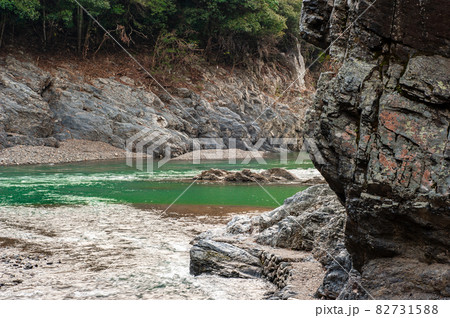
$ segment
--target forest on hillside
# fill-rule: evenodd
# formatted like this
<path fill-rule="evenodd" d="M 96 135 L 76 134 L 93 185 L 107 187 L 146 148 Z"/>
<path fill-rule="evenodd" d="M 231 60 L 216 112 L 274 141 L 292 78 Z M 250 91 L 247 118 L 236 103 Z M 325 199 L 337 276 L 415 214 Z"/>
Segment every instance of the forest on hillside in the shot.
<path fill-rule="evenodd" d="M 274 53 L 290 48 L 299 37 L 299 20 L 302 2 L 298 0 L 0 0 L 0 46 L 19 43 L 25 39 L 44 51 L 64 48 L 86 57 L 114 44 L 105 34 L 104 30 L 94 21 L 93 17 L 107 30 L 126 47 L 147 46 L 151 48 L 162 45 L 173 53 L 180 53 L 184 50 L 201 51 L 216 60 L 233 63 L 247 56 L 256 56 L 267 60 Z"/>

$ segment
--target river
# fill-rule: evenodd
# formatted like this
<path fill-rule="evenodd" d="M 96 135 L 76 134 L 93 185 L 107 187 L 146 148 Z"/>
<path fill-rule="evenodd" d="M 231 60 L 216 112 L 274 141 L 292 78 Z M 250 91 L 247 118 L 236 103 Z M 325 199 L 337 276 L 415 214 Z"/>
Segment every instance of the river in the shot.
<path fill-rule="evenodd" d="M 137 170 L 119 161 L 94 162 L 45 166 L 0 167 L 0 299 L 262 299 L 266 293 L 273 291 L 274 287 L 263 279 L 232 279 L 206 275 L 194 277 L 189 274 L 189 242 L 199 233 L 225 223 L 234 215 L 241 213 L 260 213 L 278 205 L 258 185 L 194 183 L 166 213 L 161 213 L 192 183 L 187 180 L 202 171 L 213 167 L 239 171 L 243 166 L 220 161 L 201 162 L 198 166 L 188 162 L 171 162 L 151 173 Z M 292 155 L 287 163 L 280 163 L 277 158 L 269 158 L 267 166 L 252 162 L 244 168 L 265 169 L 272 167 L 284 167 L 292 171 L 313 168 L 310 163 L 296 164 Z M 268 185 L 267 189 L 279 202 L 305 188 L 298 185 Z"/>

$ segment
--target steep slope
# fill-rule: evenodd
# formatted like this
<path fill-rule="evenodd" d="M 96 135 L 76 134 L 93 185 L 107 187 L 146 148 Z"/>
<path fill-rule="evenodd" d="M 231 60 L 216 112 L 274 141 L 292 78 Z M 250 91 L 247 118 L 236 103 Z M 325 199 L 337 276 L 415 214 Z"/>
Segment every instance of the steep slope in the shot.
<path fill-rule="evenodd" d="M 337 73 L 328 72 L 321 75 L 314 103 L 307 116 L 307 137 L 315 141 L 308 144 L 315 164 L 345 206 L 348 214 L 346 229 L 346 245 L 353 258 L 354 267 L 361 272 L 361 284 L 374 298 L 450 298 L 450 135 L 450 30 L 447 25 L 450 18 L 450 3 L 446 1 L 378 0 L 370 7 L 372 1 L 348 1 L 304 0 L 301 28 L 305 39 L 326 49 L 331 43 L 330 54 L 341 66 Z M 351 289 L 342 298 L 353 298 Z"/>
<path fill-rule="evenodd" d="M 273 96 L 289 79 L 304 75 L 304 63 L 300 53 L 285 56 L 286 68 L 292 70 L 290 74 L 279 74 L 275 72 L 249 72 L 238 70 L 231 74 L 223 68 L 210 65 L 201 70 L 201 88 L 194 91 L 192 82 L 187 84 L 191 89 L 185 87 L 169 89 L 171 94 L 154 92 L 140 82 L 124 76 L 112 76 L 107 78 L 87 77 L 77 68 L 77 64 L 69 60 L 63 65 L 53 65 L 48 73 L 28 56 L 18 54 L 0 59 L 0 149 L 20 144 L 56 146 L 58 140 L 79 139 L 105 142 L 117 147 L 124 148 L 127 140 L 137 134 L 134 145 L 142 141 L 145 145 L 144 149 L 153 145 L 153 140 L 143 140 L 153 133 L 164 140 L 164 145 L 156 148 L 157 153 L 162 153 L 166 144 L 171 146 L 173 155 L 179 155 L 192 149 L 195 138 L 218 138 L 223 147 L 228 147 L 230 138 L 237 138 L 236 147 L 244 149 L 255 144 L 259 138 L 293 138 L 298 136 L 301 129 L 303 103 L 300 97 L 292 104 L 293 110 L 283 103 L 276 103 Z M 260 150 L 273 150 L 277 147 L 266 140 Z M 269 83 L 273 88 L 272 92 L 263 89 Z M 296 88 L 305 87 L 301 80 Z M 300 141 L 294 148 L 298 149 L 301 145 Z M 139 133 L 145 129 L 149 130 L 144 134 Z"/>

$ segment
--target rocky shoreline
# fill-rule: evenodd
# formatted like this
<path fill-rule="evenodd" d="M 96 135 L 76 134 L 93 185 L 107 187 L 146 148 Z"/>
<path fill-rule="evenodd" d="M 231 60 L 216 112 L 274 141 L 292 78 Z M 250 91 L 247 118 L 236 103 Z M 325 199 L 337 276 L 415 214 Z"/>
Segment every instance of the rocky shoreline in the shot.
<path fill-rule="evenodd" d="M 79 139 L 103 142 L 125 150 L 127 140 L 135 147 L 142 147 L 135 152 L 144 152 L 151 146 L 157 154 L 164 155 L 166 146 L 171 146 L 172 156 L 178 156 L 194 150 L 199 140 L 216 140 L 224 148 L 246 149 L 261 139 L 267 140 L 259 148 L 264 151 L 276 151 L 278 146 L 270 144 L 267 138 L 298 138 L 302 127 L 302 114 L 306 107 L 306 95 L 292 100 L 289 106 L 275 101 L 272 92 L 264 92 L 264 87 L 272 90 L 278 85 L 259 86 L 261 78 L 250 71 L 235 71 L 232 77 L 225 69 L 205 66 L 201 74 L 201 83 L 195 91 L 186 87 L 171 88 L 170 93 L 153 91 L 151 87 L 127 77 L 92 78 L 80 72 L 76 64 L 65 63 L 59 67 L 55 66 L 48 72 L 29 56 L 17 54 L 13 56 L 0 57 L 0 136 L 0 149 L 18 145 L 50 145 L 69 139 Z M 268 83 L 283 81 L 275 72 L 263 80 Z M 302 146 L 299 138 L 292 150 L 299 150 Z M 159 145 L 153 145 L 156 138 L 165 141 Z"/>
<path fill-rule="evenodd" d="M 205 232 L 196 237 L 192 242 L 190 270 L 193 275 L 208 273 L 227 277 L 256 278 L 264 277 L 277 286 L 278 291 L 267 297 L 271 299 L 311 299 L 315 298 L 332 299 L 351 299 L 369 297 L 357 286 L 353 286 L 358 278 L 354 273 L 350 256 L 345 247 L 344 240 L 344 233 L 346 216 L 344 208 L 328 185 L 315 185 L 285 200 L 284 205 L 276 209 L 257 216 L 236 216 L 225 227 Z"/>

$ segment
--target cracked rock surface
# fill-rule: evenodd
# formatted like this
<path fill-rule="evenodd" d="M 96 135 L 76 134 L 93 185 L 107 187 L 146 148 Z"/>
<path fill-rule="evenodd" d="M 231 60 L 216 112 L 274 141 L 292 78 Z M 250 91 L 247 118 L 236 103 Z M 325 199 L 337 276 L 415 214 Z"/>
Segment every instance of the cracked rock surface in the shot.
<path fill-rule="evenodd" d="M 232 148 L 245 149 L 256 144 L 261 137 L 266 139 L 260 150 L 271 151 L 280 146 L 272 145 L 267 138 L 297 138 L 302 127 L 302 117 L 297 114 L 305 108 L 301 96 L 289 106 L 277 102 L 261 89 L 255 74 L 243 71 L 231 76 L 223 69 L 203 69 L 203 91 L 195 92 L 187 88 L 172 89 L 173 98 L 165 93 L 157 94 L 129 78 L 85 78 L 76 68 L 76 64 L 53 68 L 50 74 L 25 56 L 8 56 L 0 58 L 0 149 L 20 145 L 57 147 L 60 140 L 77 139 L 103 142 L 122 149 L 126 146 L 126 141 L 131 138 L 132 146 L 141 152 L 152 146 L 159 155 L 164 153 L 165 146 L 171 146 L 173 157 L 193 150 L 195 138 L 218 138 L 221 147 L 228 148 L 231 138 L 237 139 Z M 263 78 L 275 87 L 284 80 L 270 74 Z M 293 150 L 301 148 L 301 139 L 298 144 L 293 146 Z M 153 141 L 162 139 L 164 147 Z M 302 60 L 299 68 L 305 67 Z M 140 134 L 146 128 L 146 133 Z"/>
<path fill-rule="evenodd" d="M 345 211 L 335 195 L 328 185 L 315 185 L 285 200 L 284 204 L 272 211 L 253 216 L 243 215 L 235 216 L 225 227 L 205 232 L 194 239 L 190 254 L 190 270 L 193 275 L 212 274 L 227 277 L 253 278 L 262 277 L 273 283 L 279 289 L 274 293 L 266 297 L 272 299 L 312 299 L 316 298 L 335 299 L 340 297 L 341 291 L 349 285 L 349 273 L 352 274 L 352 262 L 344 244 Z M 358 291 L 358 296 L 362 298 L 367 297 L 363 291 Z"/>
<path fill-rule="evenodd" d="M 315 141 L 313 161 L 345 206 L 348 214 L 345 239 L 346 245 L 353 259 L 353 265 L 361 274 L 361 283 L 374 298 L 419 299 L 441 299 L 450 297 L 450 160 L 450 31 L 446 23 L 450 18 L 450 3 L 439 1 L 379 0 L 369 9 L 370 1 L 305 1 L 302 16 L 302 29 L 305 39 L 325 48 L 331 43 L 330 55 L 341 65 L 337 72 L 322 73 L 314 103 L 307 115 L 306 136 Z M 354 298 L 350 287 L 344 298 Z"/>

